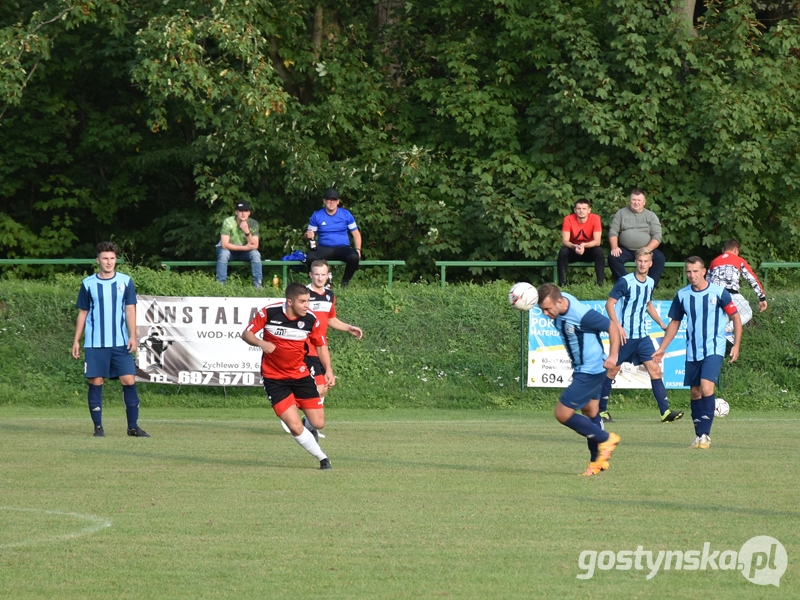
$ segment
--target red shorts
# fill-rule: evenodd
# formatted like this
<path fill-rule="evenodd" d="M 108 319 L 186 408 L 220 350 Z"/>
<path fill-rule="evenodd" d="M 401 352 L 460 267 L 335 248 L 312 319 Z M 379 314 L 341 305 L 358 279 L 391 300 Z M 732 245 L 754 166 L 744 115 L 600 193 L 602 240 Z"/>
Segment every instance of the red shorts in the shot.
<path fill-rule="evenodd" d="M 314 379 L 310 375 L 301 379 L 293 380 L 279 380 L 263 378 L 262 382 L 267 396 L 269 398 L 274 411 L 279 416 L 291 406 L 294 405 L 303 410 L 323 408 L 323 404 L 316 387 Z"/>

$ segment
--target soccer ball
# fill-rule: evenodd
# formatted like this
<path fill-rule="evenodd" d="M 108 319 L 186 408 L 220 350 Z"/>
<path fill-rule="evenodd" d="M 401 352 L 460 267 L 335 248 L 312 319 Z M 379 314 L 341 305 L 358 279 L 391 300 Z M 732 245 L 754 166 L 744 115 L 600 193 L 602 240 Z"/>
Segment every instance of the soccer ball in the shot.
<path fill-rule="evenodd" d="M 536 288 L 528 282 L 520 282 L 513 285 L 509 292 L 508 296 L 510 305 L 517 310 L 528 311 L 538 302 L 538 293 Z"/>
<path fill-rule="evenodd" d="M 715 402 L 714 417 L 724 417 L 729 414 L 730 407 L 727 401 L 721 398 L 716 398 Z"/>

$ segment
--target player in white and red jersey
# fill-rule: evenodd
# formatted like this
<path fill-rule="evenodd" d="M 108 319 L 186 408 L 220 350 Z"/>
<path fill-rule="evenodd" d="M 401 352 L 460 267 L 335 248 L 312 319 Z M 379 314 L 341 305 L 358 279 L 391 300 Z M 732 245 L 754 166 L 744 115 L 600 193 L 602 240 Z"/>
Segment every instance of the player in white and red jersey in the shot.
<path fill-rule="evenodd" d="M 314 429 L 321 429 L 325 423 L 323 404 L 305 361 L 308 347 L 315 347 L 319 359 L 326 372 L 326 385 L 333 386 L 335 382 L 325 337 L 320 328 L 320 323 L 314 314 L 308 310 L 310 297 L 309 290 L 300 283 L 292 283 L 286 288 L 285 301 L 269 305 L 261 309 L 242 334 L 242 340 L 263 350 L 261 369 L 263 386 L 276 414 L 287 427 L 297 443 L 320 461 L 320 468 L 326 470 L 331 468 L 331 462 L 320 447 L 315 435 L 303 425 L 298 409 L 303 410 L 306 419 Z"/>
<path fill-rule="evenodd" d="M 741 319 L 743 327 L 752 317 L 752 310 L 748 301 L 740 292 L 740 284 L 739 279 L 742 275 L 756 294 L 759 300 L 759 308 L 761 313 L 767 309 L 767 301 L 763 286 L 752 268 L 744 259 L 739 256 L 740 244 L 736 239 L 730 239 L 723 245 L 723 254 L 715 258 L 710 264 L 706 278 L 708 282 L 718 285 L 726 289 L 731 295 Z M 733 344 L 733 323 L 729 319 L 726 329 L 726 338 Z"/>

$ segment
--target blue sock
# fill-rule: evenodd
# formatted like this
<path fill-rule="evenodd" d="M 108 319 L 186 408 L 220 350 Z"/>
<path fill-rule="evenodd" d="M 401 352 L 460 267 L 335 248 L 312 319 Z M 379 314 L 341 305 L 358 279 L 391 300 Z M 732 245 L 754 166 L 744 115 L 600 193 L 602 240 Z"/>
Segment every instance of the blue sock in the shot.
<path fill-rule="evenodd" d="M 607 441 L 609 436 L 600 426 L 584 415 L 576 413 L 572 415 L 568 421 L 563 424 L 585 437 L 594 439 L 599 443 Z"/>
<path fill-rule="evenodd" d="M 713 392 L 711 395 L 702 397 L 700 401 L 702 413 L 701 417 L 702 433 L 710 436 L 711 427 L 714 419 L 715 395 Z"/>
<path fill-rule="evenodd" d="M 691 412 L 692 420 L 694 424 L 695 432 L 696 436 L 701 436 L 703 432 L 701 426 L 702 406 L 702 399 L 691 399 Z"/>
<path fill-rule="evenodd" d="M 135 384 L 127 386 L 123 385 L 123 398 L 126 409 L 126 412 L 128 424 L 128 429 L 134 429 L 138 426 L 139 400 L 137 389 Z"/>
<path fill-rule="evenodd" d="M 666 389 L 662 379 L 654 380 L 651 380 L 652 391 L 659 407 L 660 415 L 662 415 L 669 410 L 669 406 Z"/>
<path fill-rule="evenodd" d="M 613 379 L 606 378 L 603 383 L 600 396 L 599 403 L 599 412 L 606 412 L 612 387 Z"/>
<path fill-rule="evenodd" d="M 88 395 L 88 404 L 91 418 L 95 427 L 102 426 L 102 393 L 103 385 L 95 385 L 89 384 Z"/>
<path fill-rule="evenodd" d="M 597 459 L 599 442 L 593 437 L 587 437 L 587 443 L 590 453 L 590 461 L 594 463 Z M 589 419 L 595 424 L 603 430 L 602 420 L 598 413 L 595 417 Z"/>

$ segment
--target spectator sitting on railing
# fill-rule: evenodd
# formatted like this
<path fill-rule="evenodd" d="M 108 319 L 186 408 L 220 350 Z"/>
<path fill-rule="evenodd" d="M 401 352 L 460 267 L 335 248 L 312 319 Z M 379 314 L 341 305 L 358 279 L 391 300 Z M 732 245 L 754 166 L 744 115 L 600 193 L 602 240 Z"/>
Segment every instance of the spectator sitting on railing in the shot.
<path fill-rule="evenodd" d="M 635 262 L 635 256 L 638 249 L 645 248 L 652 251 L 652 257 L 653 263 L 648 274 L 653 280 L 657 288 L 666 262 L 664 254 L 657 249 L 661 242 L 662 236 L 661 224 L 657 216 L 651 211 L 645 209 L 646 199 L 641 189 L 632 189 L 629 198 L 629 206 L 621 209 L 615 214 L 609 228 L 609 243 L 611 248 L 608 263 L 615 282 L 626 275 L 625 262 Z"/>
<path fill-rule="evenodd" d="M 752 318 L 752 309 L 748 301 L 740 292 L 740 275 L 744 277 L 758 297 L 760 313 L 767 309 L 767 301 L 764 289 L 755 273 L 745 259 L 739 257 L 740 243 L 734 239 L 730 239 L 723 245 L 723 254 L 715 258 L 710 264 L 710 268 L 706 276 L 707 281 L 725 288 L 730 293 L 739 315 L 743 326 Z M 734 343 L 733 322 L 729 319 L 726 328 L 726 337 L 730 343 Z"/>
<path fill-rule="evenodd" d="M 259 250 L 259 229 L 258 222 L 250 218 L 251 208 L 249 202 L 243 201 L 236 204 L 234 216 L 226 218 L 221 225 L 220 240 L 216 247 L 217 260 L 216 271 L 216 278 L 223 286 L 227 278 L 228 263 L 232 260 L 250 261 L 253 284 L 257 289 L 262 288 L 262 269 L 261 256 Z"/>
<path fill-rule="evenodd" d="M 346 209 L 339 207 L 339 193 L 334 189 L 330 189 L 325 192 L 323 199 L 324 208 L 318 210 L 312 214 L 305 237 L 310 240 L 311 249 L 308 253 L 306 264 L 310 265 L 317 260 L 339 260 L 346 263 L 341 285 L 345 288 L 358 268 L 361 257 L 362 239 L 353 215 Z M 355 245 L 355 249 L 350 246 L 348 232 L 352 235 Z M 318 239 L 314 239 L 318 233 Z"/>
<path fill-rule="evenodd" d="M 602 228 L 599 215 L 591 214 L 591 205 L 589 199 L 581 198 L 576 201 L 573 208 L 574 214 L 567 215 L 564 219 L 562 229 L 562 247 L 557 256 L 558 276 L 558 285 L 562 287 L 566 284 L 567 264 L 577 262 L 594 262 L 595 266 L 597 285 L 603 285 L 605 270 L 605 257 L 601 245 Z"/>

